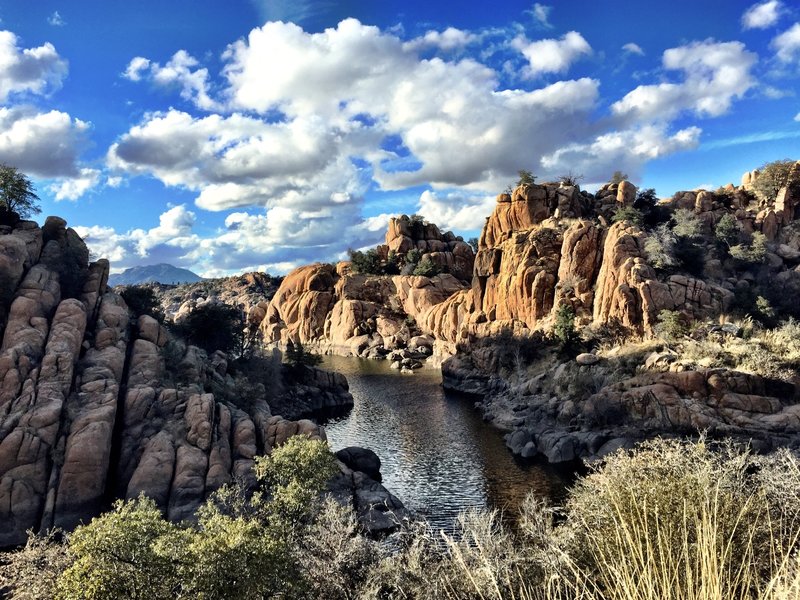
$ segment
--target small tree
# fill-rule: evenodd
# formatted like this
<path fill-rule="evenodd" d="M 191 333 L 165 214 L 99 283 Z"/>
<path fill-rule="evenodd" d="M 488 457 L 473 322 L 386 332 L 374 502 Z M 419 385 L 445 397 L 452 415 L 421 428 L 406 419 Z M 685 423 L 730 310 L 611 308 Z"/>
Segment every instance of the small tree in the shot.
<path fill-rule="evenodd" d="M 673 214 L 672 219 L 674 223 L 672 230 L 676 237 L 681 238 L 694 238 L 700 235 L 702 225 L 699 218 L 689 209 L 682 208 L 677 210 Z"/>
<path fill-rule="evenodd" d="M 681 313 L 675 310 L 667 310 L 665 309 L 660 311 L 657 317 L 657 323 L 654 328 L 655 333 L 667 341 L 674 341 L 686 334 L 688 330 Z"/>
<path fill-rule="evenodd" d="M 364 252 L 353 250 L 348 250 L 352 266 L 353 271 L 358 274 L 371 274 L 376 275 L 383 274 L 383 267 L 379 255 L 375 249 L 370 249 Z"/>
<path fill-rule="evenodd" d="M 225 304 L 208 303 L 194 309 L 176 328 L 178 334 L 183 336 L 187 342 L 203 349 L 209 354 L 217 350 L 236 353 L 244 347 L 245 324 L 242 310 Z"/>
<path fill-rule="evenodd" d="M 637 209 L 643 212 L 647 212 L 653 208 L 659 202 L 654 188 L 647 188 L 637 192 L 633 206 Z"/>
<path fill-rule="evenodd" d="M 645 242 L 644 248 L 648 258 L 653 266 L 658 269 L 667 269 L 676 265 L 677 261 L 675 257 L 676 236 L 666 223 L 662 223 L 649 235 Z"/>
<path fill-rule="evenodd" d="M 564 348 L 576 340 L 575 321 L 575 314 L 573 308 L 567 304 L 563 304 L 557 309 L 555 323 L 553 329 L 553 334 L 559 341 Z"/>
<path fill-rule="evenodd" d="M 536 177 L 531 171 L 527 170 L 519 170 L 518 173 L 519 178 L 517 182 L 517 187 L 525 185 L 530 185 L 534 184 Z"/>
<path fill-rule="evenodd" d="M 729 247 L 729 254 L 735 259 L 745 263 L 752 264 L 762 263 L 765 259 L 767 253 L 766 238 L 762 232 L 755 232 L 752 236 L 752 241 L 748 244 L 742 243 Z"/>
<path fill-rule="evenodd" d="M 164 320 L 164 314 L 160 307 L 158 299 L 153 288 L 145 285 L 132 285 L 125 288 L 119 293 L 136 318 L 145 314 L 150 315 L 162 323 Z"/>
<path fill-rule="evenodd" d="M 479 248 L 479 242 L 478 238 L 475 237 L 467 239 L 467 243 L 472 247 L 473 251 L 473 252 L 477 253 Z"/>
<path fill-rule="evenodd" d="M 784 159 L 767 163 L 760 167 L 759 172 L 752 184 L 753 190 L 760 199 L 767 202 L 771 202 L 775 200 L 780 189 L 787 185 L 790 172 L 796 161 L 788 159 Z"/>
<path fill-rule="evenodd" d="M 628 174 L 624 173 L 618 170 L 613 172 L 613 174 L 609 182 L 613 184 L 618 184 L 623 181 L 628 180 Z"/>
<path fill-rule="evenodd" d="M 637 226 L 641 226 L 643 224 L 644 216 L 641 211 L 638 210 L 632 206 L 626 205 L 628 206 L 621 206 L 616 209 L 612 217 L 612 222 L 616 223 L 618 222 L 625 221 Z"/>
<path fill-rule="evenodd" d="M 287 344 L 285 355 L 286 361 L 292 368 L 298 368 L 302 366 L 307 366 L 312 367 L 321 364 L 322 358 L 318 355 L 309 352 L 305 350 L 301 342 L 294 343 L 290 340 Z"/>
<path fill-rule="evenodd" d="M 429 257 L 424 257 L 417 265 L 414 269 L 413 275 L 418 276 L 433 277 L 441 272 L 441 270 L 439 266 L 432 261 Z"/>
<path fill-rule="evenodd" d="M 559 180 L 562 185 L 569 186 L 576 186 L 580 181 L 584 179 L 584 175 L 580 174 L 576 174 L 571 170 L 566 173 L 566 174 L 559 176 Z"/>
<path fill-rule="evenodd" d="M 724 214 L 715 227 L 715 238 L 719 241 L 723 243 L 729 248 L 738 243 L 741 232 L 738 222 L 731 214 Z"/>
<path fill-rule="evenodd" d="M 41 210 L 37 203 L 39 199 L 35 192 L 32 184 L 28 177 L 16 168 L 0 163 L 0 211 L 14 214 L 21 218 L 26 218 L 34 214 L 39 214 Z"/>

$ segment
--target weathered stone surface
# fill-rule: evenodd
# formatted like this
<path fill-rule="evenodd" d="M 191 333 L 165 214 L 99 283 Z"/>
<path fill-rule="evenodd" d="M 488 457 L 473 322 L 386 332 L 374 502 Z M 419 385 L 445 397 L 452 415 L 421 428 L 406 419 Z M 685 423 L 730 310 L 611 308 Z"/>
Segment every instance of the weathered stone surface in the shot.
<path fill-rule="evenodd" d="M 352 446 L 345 448 L 336 452 L 336 458 L 342 462 L 349 468 L 354 471 L 362 472 L 375 481 L 380 482 L 382 478 L 380 471 L 381 463 L 380 458 L 370 449 Z"/>
<path fill-rule="evenodd" d="M 44 504 L 50 473 L 50 457 L 57 440 L 64 403 L 72 385 L 73 372 L 86 326 L 86 315 L 84 305 L 76 300 L 69 299 L 60 303 L 53 318 L 37 379 L 36 394 L 13 400 L 2 426 L 0 445 L 0 535 L 0 547 L 9 545 L 24 537 L 26 530 L 37 526 Z"/>
<path fill-rule="evenodd" d="M 633 205 L 636 198 L 637 187 L 628 181 L 623 181 L 619 183 L 616 199 L 618 203 L 624 205 Z"/>

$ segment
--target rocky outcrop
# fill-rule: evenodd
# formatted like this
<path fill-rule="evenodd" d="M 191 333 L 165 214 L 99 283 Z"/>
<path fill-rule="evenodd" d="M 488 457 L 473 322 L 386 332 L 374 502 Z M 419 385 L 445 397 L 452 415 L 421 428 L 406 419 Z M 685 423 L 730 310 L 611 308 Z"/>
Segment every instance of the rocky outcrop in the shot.
<path fill-rule="evenodd" d="M 340 273 L 332 265 L 316 264 L 300 268 L 287 275 L 269 306 L 262 326 L 265 342 L 283 344 L 289 341 L 302 343 L 326 351 L 358 355 L 385 356 L 395 349 L 405 347 L 418 332 L 416 325 L 425 321 L 425 315 L 434 307 L 465 286 L 451 274 L 441 274 L 433 277 L 413 276 L 381 276 Z"/>
<path fill-rule="evenodd" d="M 614 450 L 654 436 L 695 435 L 704 431 L 711 437 L 732 438 L 751 445 L 762 452 L 781 446 L 800 447 L 800 391 L 795 384 L 725 369 L 700 369 L 681 372 L 647 372 L 606 387 L 580 402 L 560 402 L 554 398 L 533 393 L 516 400 L 517 427 L 507 438 L 508 447 L 515 453 L 525 458 L 541 456 L 554 463 L 600 457 Z M 588 373 L 591 366 L 579 367 Z"/>
<path fill-rule="evenodd" d="M 419 253 L 421 258 L 426 258 L 439 268 L 440 272 L 448 273 L 461 280 L 468 280 L 472 274 L 474 255 L 472 247 L 450 231 L 442 233 L 436 225 L 415 217 L 402 216 L 390 218 L 384 244 L 377 248 L 378 255 L 384 260 L 388 260 L 390 253 L 401 262 L 413 250 Z M 412 275 L 413 265 L 408 265 L 402 274 Z"/>
<path fill-rule="evenodd" d="M 344 377 L 309 368 L 301 374 L 302 385 L 284 375 L 278 363 L 274 380 L 256 384 L 230 372 L 225 354 L 210 355 L 175 338 L 150 315 L 133 319 L 122 297 L 107 288 L 109 261 L 85 262 L 88 252 L 79 237 L 60 219 L 50 217 L 42 228 L 26 221 L 0 229 L 0 278 L 4 284 L 0 307 L 2 342 L 0 346 L 0 548 L 25 542 L 27 529 L 71 528 L 104 510 L 114 498 L 133 498 L 142 493 L 152 496 L 171 520 L 189 519 L 209 494 L 232 480 L 252 481 L 251 467 L 256 455 L 267 453 L 294 434 L 325 439 L 324 430 L 310 421 L 294 421 L 274 415 L 265 398 L 265 384 L 282 407 L 297 412 L 352 402 Z"/>
<path fill-rule="evenodd" d="M 161 309 L 167 318 L 179 322 L 195 309 L 209 303 L 219 303 L 241 308 L 247 316 L 248 323 L 258 326 L 264 318 L 269 302 L 274 295 L 282 281 L 282 277 L 274 277 L 264 272 L 249 272 L 241 275 L 215 279 L 207 279 L 200 282 L 175 285 L 152 283 L 145 284 L 152 288 L 161 305 Z"/>

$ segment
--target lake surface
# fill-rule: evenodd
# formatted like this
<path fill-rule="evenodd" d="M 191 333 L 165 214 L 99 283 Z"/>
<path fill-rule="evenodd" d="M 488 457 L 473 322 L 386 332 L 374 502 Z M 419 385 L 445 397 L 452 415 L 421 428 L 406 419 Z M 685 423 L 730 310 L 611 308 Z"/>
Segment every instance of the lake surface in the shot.
<path fill-rule="evenodd" d="M 441 374 L 438 369 L 424 368 L 409 376 L 389 368 L 389 362 L 326 355 L 322 367 L 345 374 L 354 398 L 354 408 L 346 416 L 329 420 L 325 428 L 333 451 L 349 446 L 367 447 L 376 452 L 382 461 L 383 484 L 409 508 L 422 514 L 436 527 L 450 530 L 456 515 L 464 509 L 494 507 L 513 512 L 528 492 L 547 497 L 560 497 L 566 483 L 554 470 L 542 465 L 524 465 L 516 461 L 505 446 L 502 432 L 483 422 L 471 399 L 444 391 L 441 385 Z"/>

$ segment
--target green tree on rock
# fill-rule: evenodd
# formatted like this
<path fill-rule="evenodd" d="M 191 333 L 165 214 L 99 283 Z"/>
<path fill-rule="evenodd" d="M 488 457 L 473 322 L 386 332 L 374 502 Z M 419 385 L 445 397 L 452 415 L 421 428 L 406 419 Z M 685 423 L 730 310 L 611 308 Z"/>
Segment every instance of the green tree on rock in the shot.
<path fill-rule="evenodd" d="M 305 350 L 301 342 L 294 343 L 290 340 L 287 344 L 285 355 L 286 361 L 291 367 L 296 368 L 303 366 L 308 366 L 312 367 L 318 365 L 322 362 L 322 358 L 318 355 L 312 353 Z"/>
<path fill-rule="evenodd" d="M 39 198 L 34 191 L 33 185 L 28 177 L 15 167 L 0 164 L 0 213 L 9 213 L 15 215 L 19 218 L 26 218 L 34 214 L 39 214 L 41 210 L 37 203 Z"/>

